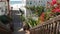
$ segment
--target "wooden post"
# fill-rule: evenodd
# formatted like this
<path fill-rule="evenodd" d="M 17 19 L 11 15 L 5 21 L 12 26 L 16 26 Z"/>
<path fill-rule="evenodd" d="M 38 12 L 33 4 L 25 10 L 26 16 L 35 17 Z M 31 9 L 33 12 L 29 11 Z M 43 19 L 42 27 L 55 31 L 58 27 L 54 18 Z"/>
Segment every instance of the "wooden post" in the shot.
<path fill-rule="evenodd" d="M 57 3 L 60 3 L 60 0 L 57 0 Z"/>
<path fill-rule="evenodd" d="M 30 34 L 30 31 L 28 30 L 27 29 L 25 34 Z"/>
<path fill-rule="evenodd" d="M 10 10 L 9 0 L 7 0 L 8 6 L 8 13 L 11 13 L 9 12 Z"/>

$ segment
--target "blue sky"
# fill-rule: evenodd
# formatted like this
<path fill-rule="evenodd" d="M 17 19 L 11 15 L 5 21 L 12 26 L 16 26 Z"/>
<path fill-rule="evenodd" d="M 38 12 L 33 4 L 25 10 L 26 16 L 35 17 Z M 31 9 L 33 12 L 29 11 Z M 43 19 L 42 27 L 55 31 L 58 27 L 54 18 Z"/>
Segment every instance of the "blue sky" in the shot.
<path fill-rule="evenodd" d="M 21 0 L 9 0 L 12 1 L 23 1 Z"/>

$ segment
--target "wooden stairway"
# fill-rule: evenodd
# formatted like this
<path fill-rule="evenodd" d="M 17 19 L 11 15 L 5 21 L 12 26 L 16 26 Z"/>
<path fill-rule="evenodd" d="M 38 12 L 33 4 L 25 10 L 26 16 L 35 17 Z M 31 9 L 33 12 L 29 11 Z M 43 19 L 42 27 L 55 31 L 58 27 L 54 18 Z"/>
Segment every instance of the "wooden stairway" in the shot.
<path fill-rule="evenodd" d="M 11 28 L 9 28 L 4 24 L 0 22 L 0 34 L 12 34 L 12 31 L 9 29 Z"/>

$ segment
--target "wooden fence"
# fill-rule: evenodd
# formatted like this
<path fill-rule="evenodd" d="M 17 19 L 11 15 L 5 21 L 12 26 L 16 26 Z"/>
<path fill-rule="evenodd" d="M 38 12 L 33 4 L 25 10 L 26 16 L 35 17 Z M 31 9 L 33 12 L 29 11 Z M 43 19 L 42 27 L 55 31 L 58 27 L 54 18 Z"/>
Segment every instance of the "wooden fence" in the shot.
<path fill-rule="evenodd" d="M 60 28 L 59 30 L 60 26 L 60 15 L 56 17 L 43 23 L 44 24 L 41 24 L 35 27 L 30 29 L 30 34 L 60 34 L 59 31 L 60 33 Z"/>

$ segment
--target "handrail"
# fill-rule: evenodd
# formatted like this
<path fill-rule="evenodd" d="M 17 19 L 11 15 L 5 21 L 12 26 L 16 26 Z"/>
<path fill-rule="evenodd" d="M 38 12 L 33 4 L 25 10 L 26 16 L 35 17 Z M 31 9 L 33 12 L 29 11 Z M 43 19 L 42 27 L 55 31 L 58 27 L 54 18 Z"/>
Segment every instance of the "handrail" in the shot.
<path fill-rule="evenodd" d="M 45 22 L 44 23 L 37 26 L 30 29 L 30 33 L 33 34 L 52 34 L 53 31 L 53 34 L 56 33 L 54 34 L 58 34 L 59 30 L 60 22 L 60 15 L 58 16 L 53 18 Z M 46 32 L 46 30 L 47 30 L 47 31 Z"/>

